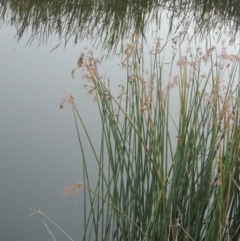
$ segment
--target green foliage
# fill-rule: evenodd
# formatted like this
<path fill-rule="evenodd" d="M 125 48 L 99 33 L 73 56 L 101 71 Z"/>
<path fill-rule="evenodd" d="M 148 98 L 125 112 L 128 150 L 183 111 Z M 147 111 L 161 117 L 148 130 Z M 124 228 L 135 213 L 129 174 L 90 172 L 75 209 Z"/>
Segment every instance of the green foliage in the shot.
<path fill-rule="evenodd" d="M 238 240 L 240 223 L 239 191 L 240 187 L 240 130 L 239 126 L 240 116 L 239 55 L 228 54 L 224 44 L 219 54 L 211 45 L 203 51 L 200 47 L 193 50 L 189 47 L 182 55 L 181 41 L 184 37 L 184 32 L 172 38 L 172 59 L 169 68 L 164 59 L 164 46 L 162 46 L 161 39 L 157 39 L 155 48 L 151 52 L 151 63 L 148 73 L 144 62 L 144 53 L 142 45 L 137 34 L 133 34 L 126 46 L 121 66 L 126 70 L 126 85 L 121 85 L 121 92 L 117 97 L 110 87 L 110 82 L 103 79 L 98 72 L 98 62 L 91 52 L 86 57 L 82 54 L 78 62 L 79 68 L 83 69 L 86 78 L 92 83 L 91 91 L 98 105 L 102 128 L 101 148 L 99 153 L 94 145 L 71 94 L 65 101 L 72 103 L 80 146 L 82 151 L 84 183 L 78 183 L 65 190 L 65 195 L 84 187 L 84 198 L 89 201 L 90 209 L 85 200 L 85 207 L 84 221 L 85 233 L 82 240 L 169 240 L 173 241 L 178 240 Z M 85 156 L 80 128 L 84 130 L 91 146 L 99 170 L 97 183 L 94 188 L 90 186 L 89 168 Z"/>

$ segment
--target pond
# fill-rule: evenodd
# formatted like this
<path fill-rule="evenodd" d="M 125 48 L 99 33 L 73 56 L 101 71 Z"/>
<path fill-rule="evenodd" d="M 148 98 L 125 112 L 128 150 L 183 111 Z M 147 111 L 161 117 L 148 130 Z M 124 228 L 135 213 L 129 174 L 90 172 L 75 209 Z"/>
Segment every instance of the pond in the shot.
<path fill-rule="evenodd" d="M 0 239 L 6 241 L 18 240 L 27 241 L 60 240 L 69 240 L 58 228 L 41 215 L 29 215 L 39 208 L 71 236 L 73 240 L 81 240 L 84 233 L 83 215 L 86 208 L 83 193 L 77 198 L 71 196 L 63 197 L 63 190 L 76 182 L 84 180 L 81 148 L 79 144 L 73 112 L 71 105 L 65 105 L 63 111 L 59 107 L 61 102 L 70 92 L 73 96 L 91 136 L 94 136 L 93 143 L 96 149 L 100 148 L 102 128 L 101 119 L 98 112 L 98 107 L 94 99 L 82 85 L 86 83 L 81 69 L 76 69 L 74 79 L 71 75 L 72 69 L 76 68 L 81 53 L 86 52 L 86 48 L 91 49 L 102 62 L 99 68 L 100 73 L 114 80 L 111 87 L 117 92 L 120 84 L 126 78 L 126 74 L 120 65 L 126 37 L 136 31 L 145 44 L 150 48 L 158 35 L 165 40 L 169 39 L 183 29 L 200 42 L 216 31 L 215 37 L 222 39 L 227 38 L 230 43 L 237 43 L 239 16 L 239 5 L 237 1 L 231 5 L 226 1 L 142 1 L 82 1 L 19 1 L 9 0 L 0 2 L 0 37 L 1 41 L 0 50 L 0 80 L 1 84 L 0 93 L 1 99 L 0 108 L 1 112 L 0 123 L 1 142 L 0 197 Z M 97 183 L 99 168 L 93 160 L 94 154 L 82 129 L 83 140 L 85 157 L 90 169 L 89 175 L 93 186 Z M 171 45 L 165 53 L 166 62 L 171 61 Z M 146 57 L 145 62 L 150 61 L 150 57 Z M 92 235 L 88 240 L 95 240 Z"/>

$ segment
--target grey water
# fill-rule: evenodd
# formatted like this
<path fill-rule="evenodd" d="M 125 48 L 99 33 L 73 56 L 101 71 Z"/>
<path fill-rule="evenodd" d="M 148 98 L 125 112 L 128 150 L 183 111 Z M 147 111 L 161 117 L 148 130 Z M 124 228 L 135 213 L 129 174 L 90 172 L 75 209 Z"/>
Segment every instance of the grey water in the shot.
<path fill-rule="evenodd" d="M 86 119 L 96 135 L 98 131 L 95 127 L 97 118 L 94 117 L 96 110 L 95 105 L 92 100 L 81 88 L 81 80 L 76 72 L 76 79 L 71 79 L 71 70 L 76 66 L 81 46 L 69 46 L 65 49 L 59 49 L 50 53 L 51 45 L 38 47 L 34 44 L 30 47 L 25 46 L 28 36 L 24 37 L 18 44 L 13 40 L 15 35 L 14 30 L 8 27 L 2 27 L 0 33 L 1 44 L 0 49 L 0 63 L 1 67 L 0 76 L 0 109 L 1 113 L 0 118 L 0 158 L 1 162 L 0 175 L 0 240 L 8 241 L 13 240 L 51 240 L 51 236 L 40 220 L 44 218 L 39 215 L 28 216 L 32 213 L 28 210 L 41 208 L 44 213 L 50 217 L 77 241 L 81 235 L 81 223 L 82 201 L 81 197 L 77 199 L 72 197 L 63 198 L 62 193 L 64 188 L 71 185 L 76 181 L 81 181 L 81 156 L 76 133 L 71 106 L 66 106 L 64 110 L 60 110 L 59 105 L 68 91 L 76 95 L 76 101 L 81 111 L 85 112 Z M 47 223 L 54 234 L 57 240 L 68 240 L 49 223 Z M 89 102 L 87 106 L 81 104 Z M 83 46 L 88 44 L 83 42 Z"/>
<path fill-rule="evenodd" d="M 0 64 L 1 68 L 0 75 L 0 112 L 0 161 L 1 165 L 0 172 L 0 240 L 7 241 L 15 240 L 24 241 L 33 241 L 53 240 L 50 234 L 42 222 L 43 219 L 58 241 L 69 240 L 66 236 L 40 214 L 35 214 L 30 217 L 31 213 L 39 208 L 71 236 L 73 240 L 78 240 L 82 237 L 83 229 L 83 197 L 76 198 L 71 196 L 62 197 L 63 189 L 73 184 L 77 181 L 82 181 L 82 160 L 71 106 L 66 104 L 62 111 L 59 107 L 61 102 L 69 92 L 73 94 L 79 110 L 85 121 L 90 134 L 94 137 L 96 145 L 101 132 L 97 106 L 93 99 L 82 86 L 84 84 L 81 71 L 76 70 L 74 80 L 71 75 L 71 70 L 75 68 L 79 57 L 84 48 L 92 46 L 87 38 L 76 45 L 69 43 L 66 47 L 51 51 L 57 45 L 57 39 L 46 45 L 39 45 L 33 42 L 30 47 L 25 45 L 31 34 L 26 34 L 18 43 L 15 39 L 16 30 L 5 25 L 0 28 Z M 115 58 L 105 62 L 100 71 L 111 77 L 115 76 L 116 86 L 124 76 L 119 69 L 119 59 Z M 86 140 L 86 156 L 90 163 L 93 158 Z M 98 170 L 97 166 L 93 162 L 91 170 L 93 180 Z"/>

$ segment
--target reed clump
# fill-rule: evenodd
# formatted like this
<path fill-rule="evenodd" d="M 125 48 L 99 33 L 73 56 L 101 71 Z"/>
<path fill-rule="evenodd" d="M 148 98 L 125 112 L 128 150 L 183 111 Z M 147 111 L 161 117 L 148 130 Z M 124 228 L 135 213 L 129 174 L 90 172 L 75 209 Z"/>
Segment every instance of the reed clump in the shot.
<path fill-rule="evenodd" d="M 136 32 L 127 39 L 121 65 L 126 73 L 126 82 L 120 85 L 120 92 L 117 96 L 111 88 L 111 82 L 103 79 L 98 72 L 98 60 L 89 52 L 81 55 L 77 67 L 83 71 L 83 77 L 89 82 L 85 86 L 89 94 L 93 95 L 99 110 L 102 132 L 100 151 L 93 144 L 92 139 L 77 108 L 73 96 L 68 97 L 60 106 L 67 102 L 71 103 L 73 110 L 83 162 L 83 183 L 75 184 L 64 191 L 65 196 L 82 188 L 85 201 L 84 226 L 85 231 L 82 240 L 169 240 L 209 240 L 238 240 L 240 229 L 240 207 L 239 203 L 240 187 L 240 107 L 239 64 L 240 58 L 238 54 L 229 54 L 223 41 L 220 50 L 211 45 L 198 46 L 193 49 L 190 41 L 185 48 L 181 45 L 185 33 L 181 32 L 165 43 L 158 37 L 154 48 L 148 53 L 150 57 L 148 69 L 144 58 L 146 52 Z M 90 171 L 83 147 L 83 138 L 79 135 L 80 129 L 84 131 L 92 149 L 98 168 L 98 180 L 95 186 L 90 181 Z"/>

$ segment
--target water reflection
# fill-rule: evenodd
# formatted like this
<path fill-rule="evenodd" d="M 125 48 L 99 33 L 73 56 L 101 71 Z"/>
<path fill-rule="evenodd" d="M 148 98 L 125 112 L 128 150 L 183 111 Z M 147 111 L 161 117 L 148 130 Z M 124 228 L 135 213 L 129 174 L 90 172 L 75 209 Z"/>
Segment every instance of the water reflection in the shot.
<path fill-rule="evenodd" d="M 137 31 L 144 35 L 148 25 L 155 23 L 159 29 L 164 16 L 164 24 L 168 24 L 169 31 L 174 31 L 181 26 L 187 28 L 191 25 L 194 29 L 193 33 L 199 33 L 204 37 L 212 29 L 218 30 L 220 36 L 227 31 L 234 39 L 239 27 L 239 1 L 215 1 L 206 0 L 184 1 L 154 0 L 150 1 L 146 0 L 125 0 L 117 1 L 107 0 L 97 1 L 93 0 L 57 1 L 51 1 L 47 0 L 41 1 L 36 0 L 32 1 L 28 0 L 24 1 L 9 0 L 7 1 L 1 1 L 0 10 L 0 21 L 17 28 L 17 32 L 16 36 L 19 40 L 30 28 L 31 34 L 28 44 L 35 40 L 39 43 L 47 43 L 52 35 L 56 35 L 59 41 L 59 45 L 66 45 L 70 39 L 76 44 L 84 38 L 90 37 L 99 44 L 101 48 L 107 49 L 110 51 L 116 51 L 116 47 L 131 30 Z"/>

